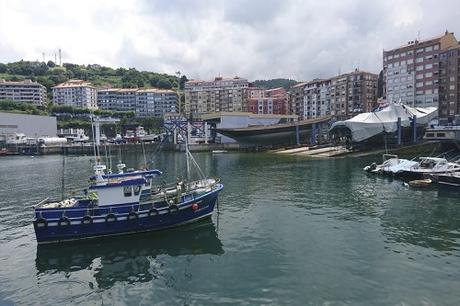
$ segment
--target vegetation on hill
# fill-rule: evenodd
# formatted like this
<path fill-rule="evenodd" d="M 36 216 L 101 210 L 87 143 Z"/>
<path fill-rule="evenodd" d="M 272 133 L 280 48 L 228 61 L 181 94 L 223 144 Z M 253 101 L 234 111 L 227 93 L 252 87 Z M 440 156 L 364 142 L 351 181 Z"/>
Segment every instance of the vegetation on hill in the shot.
<path fill-rule="evenodd" d="M 0 100 L 0 111 L 26 114 L 39 115 L 49 115 L 46 111 L 39 109 L 34 105 L 33 104 L 16 102 L 11 100 Z"/>
<path fill-rule="evenodd" d="M 281 78 L 276 78 L 278 79 L 262 80 L 257 80 L 253 82 L 254 86 L 269 89 L 273 88 L 284 87 L 285 89 L 289 89 L 292 86 L 298 83 L 298 82 L 294 80 Z"/>
<path fill-rule="evenodd" d="M 26 79 L 30 79 L 38 82 L 44 85 L 50 93 L 51 87 L 71 79 L 80 79 L 89 81 L 94 85 L 98 87 L 113 87 L 130 88 L 153 87 L 165 89 L 172 89 L 177 88 L 179 82 L 181 89 L 187 80 L 187 76 L 182 76 L 179 80 L 176 76 L 145 71 L 139 71 L 134 68 L 119 68 L 115 69 L 98 65 L 80 65 L 68 63 L 64 63 L 61 67 L 49 60 L 47 63 L 41 62 L 22 61 L 4 64 L 0 62 L 0 79 L 12 81 L 20 81 Z"/>

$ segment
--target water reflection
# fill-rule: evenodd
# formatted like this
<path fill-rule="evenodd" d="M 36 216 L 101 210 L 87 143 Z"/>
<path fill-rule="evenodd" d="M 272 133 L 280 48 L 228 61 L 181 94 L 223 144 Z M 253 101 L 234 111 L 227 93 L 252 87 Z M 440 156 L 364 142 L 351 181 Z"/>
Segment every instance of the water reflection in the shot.
<path fill-rule="evenodd" d="M 99 288 L 110 288 L 117 282 L 135 283 L 140 282 L 148 282 L 161 275 L 161 267 L 154 259 L 162 255 L 167 255 L 172 257 L 188 255 L 201 255 L 205 254 L 220 255 L 224 253 L 222 244 L 218 237 L 213 221 L 209 219 L 185 227 L 159 232 L 141 234 L 137 235 L 102 239 L 97 240 L 59 245 L 43 245 L 37 246 L 36 266 L 39 280 L 41 275 L 62 272 L 69 278 L 71 274 L 80 271 L 86 270 L 93 274 L 94 280 Z"/>

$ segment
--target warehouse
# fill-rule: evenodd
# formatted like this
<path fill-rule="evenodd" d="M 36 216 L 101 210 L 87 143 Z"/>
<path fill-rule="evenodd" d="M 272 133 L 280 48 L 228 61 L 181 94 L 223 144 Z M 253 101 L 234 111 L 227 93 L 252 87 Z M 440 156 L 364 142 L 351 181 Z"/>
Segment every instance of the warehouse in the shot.
<path fill-rule="evenodd" d="M 0 112 L 0 135 L 9 135 L 17 133 L 22 133 L 29 137 L 36 138 L 46 136 L 52 137 L 57 135 L 57 124 L 56 117 L 23 114 Z"/>

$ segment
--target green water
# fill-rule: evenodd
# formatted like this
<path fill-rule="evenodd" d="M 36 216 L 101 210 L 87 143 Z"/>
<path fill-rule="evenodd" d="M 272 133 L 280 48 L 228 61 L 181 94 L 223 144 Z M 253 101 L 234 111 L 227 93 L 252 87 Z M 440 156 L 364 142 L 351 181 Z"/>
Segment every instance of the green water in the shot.
<path fill-rule="evenodd" d="M 219 198 L 219 206 L 210 221 L 168 231 L 60 246 L 37 248 L 31 221 L 33 217 L 31 206 L 46 196 L 59 197 L 61 190 L 62 156 L 0 158 L 0 305 L 213 305 L 217 304 L 242 305 L 460 305 L 460 193 L 449 191 L 406 189 L 401 182 L 365 175 L 361 168 L 378 157 L 316 160 L 260 154 L 216 154 L 202 153 L 195 156 L 204 171 L 213 176 L 220 177 L 225 187 Z M 67 157 L 65 171 L 66 193 L 86 186 L 90 171 L 90 157 Z M 165 170 L 165 178 L 173 179 L 182 174 L 183 165 L 182 154 L 164 153 L 156 158 L 157 167 Z M 130 168 L 142 165 L 143 156 L 131 154 L 123 159 Z"/>

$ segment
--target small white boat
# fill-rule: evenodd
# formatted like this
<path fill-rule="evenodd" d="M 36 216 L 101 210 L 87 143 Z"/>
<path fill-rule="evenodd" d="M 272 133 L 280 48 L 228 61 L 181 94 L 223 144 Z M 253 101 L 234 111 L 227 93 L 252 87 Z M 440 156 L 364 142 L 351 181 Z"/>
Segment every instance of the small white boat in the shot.
<path fill-rule="evenodd" d="M 400 159 L 397 155 L 387 154 L 383 154 L 383 163 L 378 166 L 375 162 L 363 168 L 363 170 L 370 173 L 381 174 L 394 175 L 398 173 L 403 170 L 408 169 L 412 166 L 416 165 L 417 162 L 405 159 Z"/>
<path fill-rule="evenodd" d="M 212 153 L 215 154 L 226 153 L 229 151 L 225 150 L 213 150 Z"/>
<path fill-rule="evenodd" d="M 414 165 L 407 168 L 403 169 L 396 174 L 399 177 L 412 180 L 421 179 L 430 175 L 438 175 L 453 172 L 460 171 L 460 164 L 453 162 L 448 162 L 445 158 L 431 157 L 420 157 L 420 161 Z"/>

